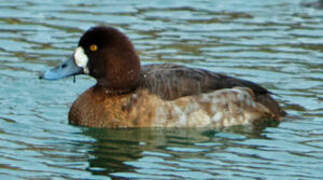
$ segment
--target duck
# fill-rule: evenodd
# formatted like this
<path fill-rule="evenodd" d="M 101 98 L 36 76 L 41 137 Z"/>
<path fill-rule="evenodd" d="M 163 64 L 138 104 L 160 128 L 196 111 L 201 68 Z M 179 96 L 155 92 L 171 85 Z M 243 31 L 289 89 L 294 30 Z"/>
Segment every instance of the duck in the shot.
<path fill-rule="evenodd" d="M 170 63 L 141 65 L 140 59 L 135 50 L 133 43 L 125 34 L 116 28 L 107 26 L 94 26 L 83 33 L 71 57 L 57 66 L 41 73 L 39 79 L 56 80 L 82 74 L 90 76 L 96 79 L 96 84 L 91 87 L 81 94 L 73 103 L 68 114 L 68 122 L 72 125 L 101 128 L 123 128 L 166 127 L 184 128 L 207 127 L 222 128 L 239 125 L 253 125 L 265 120 L 280 122 L 286 113 L 272 96 L 271 92 L 260 85 L 250 81 L 215 72 L 201 68 L 188 67 L 184 65 Z"/>

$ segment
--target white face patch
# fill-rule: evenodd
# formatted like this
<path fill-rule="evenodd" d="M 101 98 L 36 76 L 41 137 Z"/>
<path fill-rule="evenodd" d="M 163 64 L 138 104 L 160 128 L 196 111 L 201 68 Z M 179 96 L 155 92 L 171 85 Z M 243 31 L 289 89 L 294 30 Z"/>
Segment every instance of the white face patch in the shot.
<path fill-rule="evenodd" d="M 85 74 L 89 74 L 89 70 L 87 66 L 88 62 L 88 58 L 86 54 L 84 53 L 84 49 L 81 47 L 79 47 L 75 49 L 74 56 L 75 64 L 79 67 L 83 68 L 83 70 Z"/>

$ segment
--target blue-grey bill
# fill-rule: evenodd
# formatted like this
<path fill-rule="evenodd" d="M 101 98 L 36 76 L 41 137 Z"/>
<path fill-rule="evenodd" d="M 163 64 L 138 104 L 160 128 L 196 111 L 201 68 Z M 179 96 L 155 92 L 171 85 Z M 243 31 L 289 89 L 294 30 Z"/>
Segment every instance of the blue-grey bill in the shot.
<path fill-rule="evenodd" d="M 70 58 L 64 62 L 56 67 L 47 71 L 43 73 L 38 77 L 41 79 L 52 80 L 56 80 L 71 76 L 81 74 L 83 73 L 83 68 L 76 66 L 76 65 L 73 58 Z"/>

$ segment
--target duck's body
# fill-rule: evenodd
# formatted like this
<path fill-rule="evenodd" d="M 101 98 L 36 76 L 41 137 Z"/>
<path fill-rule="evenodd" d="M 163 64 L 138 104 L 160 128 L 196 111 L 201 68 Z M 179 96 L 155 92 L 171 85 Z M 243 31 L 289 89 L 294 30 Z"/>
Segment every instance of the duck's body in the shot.
<path fill-rule="evenodd" d="M 69 120 L 71 124 L 94 127 L 222 127 L 249 124 L 265 119 L 280 120 L 285 113 L 279 106 L 277 102 L 272 99 L 268 90 L 252 82 L 231 77 L 202 69 L 192 68 L 174 64 L 157 64 L 140 66 L 140 62 L 129 40 L 121 33 L 114 28 L 96 27 L 85 33 L 80 41 L 79 46 L 85 55 L 76 51 L 74 55 L 74 63 L 79 71 L 68 75 L 78 74 L 81 69 L 83 73 L 89 74 L 97 79 L 98 83 L 83 93 L 73 104 L 69 113 Z M 105 51 L 92 52 L 90 47 L 94 44 Z M 43 74 L 44 78 L 50 79 L 53 75 Z M 82 63 L 84 58 L 86 63 Z M 59 71 L 56 67 L 55 71 Z"/>
<path fill-rule="evenodd" d="M 248 124 L 267 118 L 279 120 L 282 113 L 278 105 L 270 96 L 267 90 L 251 82 L 233 78 L 201 69 L 191 68 L 173 64 L 155 64 L 151 65 L 142 66 L 142 71 L 140 77 L 140 83 L 136 89 L 130 92 L 112 93 L 103 87 L 98 85 L 94 86 L 83 93 L 73 104 L 69 113 L 69 119 L 71 124 L 95 127 L 207 127 L 223 127 Z M 264 105 L 260 102 L 271 102 Z"/>

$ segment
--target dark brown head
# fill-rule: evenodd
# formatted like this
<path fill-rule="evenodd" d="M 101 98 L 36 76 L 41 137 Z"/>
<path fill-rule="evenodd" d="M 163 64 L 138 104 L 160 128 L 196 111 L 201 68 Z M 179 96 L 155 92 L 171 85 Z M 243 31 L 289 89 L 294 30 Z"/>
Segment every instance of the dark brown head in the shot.
<path fill-rule="evenodd" d="M 123 33 L 116 29 L 111 27 L 98 26 L 90 29 L 84 33 L 80 40 L 77 48 L 76 48 L 72 58 L 59 66 L 43 74 L 41 78 L 52 80 L 79 74 L 87 74 L 97 79 L 99 85 L 109 90 L 124 91 L 136 88 L 138 86 L 140 75 L 140 61 L 131 42 Z"/>

